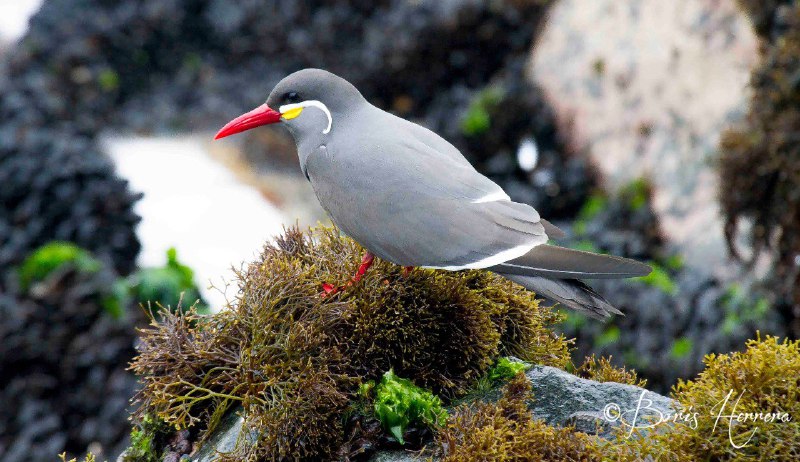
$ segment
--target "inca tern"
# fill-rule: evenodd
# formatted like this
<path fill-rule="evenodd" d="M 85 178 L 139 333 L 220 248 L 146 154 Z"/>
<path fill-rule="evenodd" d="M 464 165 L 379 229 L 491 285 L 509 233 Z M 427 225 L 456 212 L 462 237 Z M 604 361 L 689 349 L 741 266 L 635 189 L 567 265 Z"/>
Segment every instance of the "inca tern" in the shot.
<path fill-rule="evenodd" d="M 501 187 L 475 169 L 454 146 L 432 131 L 380 109 L 369 103 L 354 86 L 344 79 L 324 70 L 305 69 L 286 76 L 270 93 L 266 103 L 226 124 L 216 135 L 217 139 L 257 127 L 280 122 L 288 128 L 295 140 L 302 172 L 311 184 L 319 201 L 337 227 L 368 250 L 354 280 L 359 280 L 376 256 L 398 265 L 448 270 L 483 269 L 497 273 L 545 297 L 594 317 L 604 317 L 622 313 L 579 279 L 622 278 L 645 276 L 651 271 L 650 267 L 634 260 L 570 249 L 548 244 L 549 239 L 563 236 L 562 231 L 542 218 L 532 206 L 512 201 Z"/>

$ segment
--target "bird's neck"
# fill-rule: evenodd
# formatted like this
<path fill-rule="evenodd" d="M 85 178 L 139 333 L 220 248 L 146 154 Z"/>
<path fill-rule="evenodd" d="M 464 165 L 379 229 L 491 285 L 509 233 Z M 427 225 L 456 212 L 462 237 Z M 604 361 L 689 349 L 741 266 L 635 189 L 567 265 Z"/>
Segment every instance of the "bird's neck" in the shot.
<path fill-rule="evenodd" d="M 294 138 L 298 154 L 299 161 L 302 172 L 308 179 L 307 167 L 307 163 L 310 156 L 322 146 L 326 144 L 328 136 L 318 131 L 300 133 L 298 130 L 289 129 L 290 132 Z"/>

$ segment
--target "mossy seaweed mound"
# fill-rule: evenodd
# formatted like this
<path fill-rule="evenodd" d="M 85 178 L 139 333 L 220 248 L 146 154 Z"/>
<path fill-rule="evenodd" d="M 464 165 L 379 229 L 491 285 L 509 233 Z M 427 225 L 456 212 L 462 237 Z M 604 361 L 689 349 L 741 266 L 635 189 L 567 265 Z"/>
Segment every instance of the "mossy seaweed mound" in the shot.
<path fill-rule="evenodd" d="M 694 380 L 681 382 L 672 390 L 672 397 L 680 403 L 681 414 L 664 415 L 662 422 L 643 417 L 631 422 L 631 414 L 625 416 L 626 423 L 617 428 L 615 439 L 607 440 L 581 433 L 572 428 L 553 428 L 536 419 L 526 407 L 526 401 L 531 398 L 530 385 L 520 373 L 508 384 L 501 399 L 495 403 L 464 404 L 452 410 L 446 426 L 437 433 L 434 447 L 445 462 L 466 462 L 492 460 L 523 461 L 531 460 L 610 461 L 637 461 L 646 460 L 669 461 L 709 460 L 722 461 L 800 461 L 800 422 L 795 417 L 800 414 L 800 342 L 760 336 L 747 342 L 745 351 L 719 355 L 708 355 L 705 360 L 706 369 Z M 607 360 L 590 358 L 578 372 L 609 378 L 617 377 L 631 383 L 637 380 L 632 372 L 614 369 Z"/>
<path fill-rule="evenodd" d="M 513 355 L 530 362 L 564 368 L 569 361 L 569 341 L 549 330 L 560 315 L 538 304 L 533 294 L 495 275 L 480 271 L 451 272 L 417 269 L 405 277 L 400 267 L 378 260 L 360 281 L 333 296 L 321 297 L 323 283 L 344 284 L 355 271 L 364 249 L 332 228 L 320 228 L 307 233 L 291 228 L 272 245 L 267 245 L 260 258 L 238 274 L 240 294 L 230 308 L 210 317 L 169 312 L 143 332 L 140 355 L 131 366 L 145 385 L 138 397 L 140 418 L 149 413 L 180 429 L 197 424 L 210 430 L 230 405 L 238 401 L 244 406 L 246 425 L 258 436 L 254 445 L 240 445 L 236 459 L 298 459 L 315 460 L 333 458 L 342 446 L 351 447 L 354 431 L 348 427 L 361 383 L 379 379 L 388 369 L 447 400 L 465 394 L 501 355 Z"/>
<path fill-rule="evenodd" d="M 748 341 L 746 351 L 719 355 L 709 354 L 705 360 L 706 369 L 693 381 L 682 381 L 674 387 L 672 395 L 681 405 L 685 416 L 692 416 L 673 425 L 659 425 L 660 432 L 652 433 L 646 438 L 625 438 L 604 447 L 604 451 L 611 460 L 651 460 L 674 461 L 699 460 L 730 461 L 800 461 L 800 421 L 796 420 L 800 412 L 800 377 L 796 374 L 800 367 L 800 341 L 779 340 L 775 337 L 759 338 Z M 626 435 L 630 429 L 624 428 Z"/>

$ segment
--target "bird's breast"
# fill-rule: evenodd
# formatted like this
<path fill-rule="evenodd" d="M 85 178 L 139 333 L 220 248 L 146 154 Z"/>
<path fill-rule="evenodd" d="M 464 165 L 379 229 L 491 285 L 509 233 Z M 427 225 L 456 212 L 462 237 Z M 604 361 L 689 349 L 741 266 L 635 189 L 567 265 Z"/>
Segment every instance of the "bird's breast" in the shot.
<path fill-rule="evenodd" d="M 310 182 L 320 203 L 335 224 L 347 234 L 366 246 L 365 240 L 371 233 L 369 227 L 384 221 L 380 218 L 391 206 L 392 201 L 386 189 L 381 187 L 380 180 L 366 163 L 360 163 L 356 157 L 336 151 L 329 146 L 317 150 L 308 157 L 306 168 Z"/>

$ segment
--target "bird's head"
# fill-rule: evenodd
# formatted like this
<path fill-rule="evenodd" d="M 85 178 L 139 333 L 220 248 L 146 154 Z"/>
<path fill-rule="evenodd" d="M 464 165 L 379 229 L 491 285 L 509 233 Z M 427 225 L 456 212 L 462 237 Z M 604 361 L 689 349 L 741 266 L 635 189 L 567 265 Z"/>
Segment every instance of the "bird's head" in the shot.
<path fill-rule="evenodd" d="M 284 123 L 298 140 L 304 137 L 326 135 L 336 128 L 337 120 L 344 117 L 365 100 L 355 87 L 344 79 L 324 70 L 316 69 L 304 69 L 291 74 L 280 81 L 271 92 L 266 103 L 232 120 L 217 133 L 214 139 L 218 139 L 264 125 L 280 122 Z"/>

